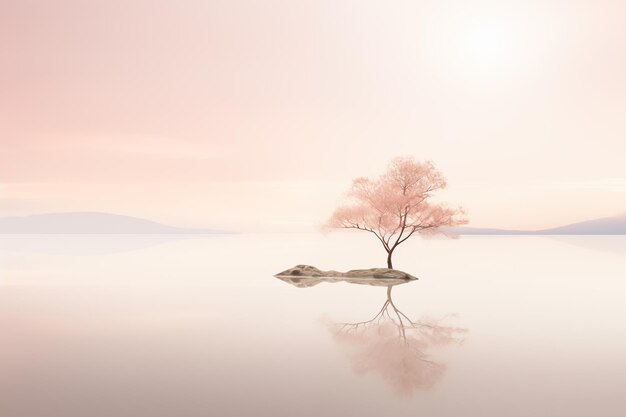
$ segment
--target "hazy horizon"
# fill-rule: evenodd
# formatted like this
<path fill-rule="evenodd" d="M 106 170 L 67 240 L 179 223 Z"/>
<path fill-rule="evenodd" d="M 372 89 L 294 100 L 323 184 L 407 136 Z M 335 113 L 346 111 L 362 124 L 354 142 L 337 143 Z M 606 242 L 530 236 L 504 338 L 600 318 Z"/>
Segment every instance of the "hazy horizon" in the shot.
<path fill-rule="evenodd" d="M 150 219 L 124 215 L 119 213 L 89 212 L 52 212 L 26 215 L 10 216 L 0 216 L 0 234 L 175 234 L 230 233 L 254 233 L 254 230 L 236 230 L 189 228 L 181 228 L 176 225 L 155 222 Z M 444 235 L 449 231 L 462 235 L 517 234 L 534 234 L 544 232 L 551 234 L 614 235 L 626 234 L 626 215 L 588 220 L 571 224 L 564 224 L 542 229 L 528 230 L 514 229 L 482 228 L 470 226 L 450 227 L 441 228 Z M 325 233 L 321 228 L 314 228 L 312 224 L 312 229 L 307 232 Z M 291 232 L 300 233 L 304 231 L 291 230 Z"/>

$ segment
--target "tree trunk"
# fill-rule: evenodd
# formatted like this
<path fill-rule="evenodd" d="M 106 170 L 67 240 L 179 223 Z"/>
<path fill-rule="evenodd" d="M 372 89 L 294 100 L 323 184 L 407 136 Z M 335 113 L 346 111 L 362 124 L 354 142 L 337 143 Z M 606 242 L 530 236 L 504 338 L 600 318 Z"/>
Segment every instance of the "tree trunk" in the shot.
<path fill-rule="evenodd" d="M 391 252 L 388 252 L 387 262 L 387 266 L 389 269 L 393 269 L 392 262 L 392 255 L 393 251 L 389 251 Z"/>

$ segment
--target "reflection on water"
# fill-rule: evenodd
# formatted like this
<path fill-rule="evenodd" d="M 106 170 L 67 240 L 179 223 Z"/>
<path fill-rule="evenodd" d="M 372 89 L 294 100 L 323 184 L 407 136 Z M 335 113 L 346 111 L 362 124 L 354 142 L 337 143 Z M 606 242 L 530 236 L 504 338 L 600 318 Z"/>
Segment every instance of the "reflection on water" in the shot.
<path fill-rule="evenodd" d="M 386 298 L 382 306 L 372 318 L 365 321 L 350 323 L 326 323 L 335 341 L 345 353 L 354 371 L 360 375 L 374 374 L 390 385 L 396 394 L 406 398 L 418 391 L 432 388 L 442 377 L 446 369 L 446 364 L 433 358 L 433 351 L 437 348 L 452 344 L 461 344 L 467 330 L 442 324 L 443 320 L 423 319 L 413 320 L 397 307 L 392 298 L 393 286 L 414 282 L 406 280 L 397 280 L 393 282 L 371 279 L 365 284 L 376 286 L 386 286 Z M 299 288 L 308 288 L 321 282 L 336 282 L 333 278 L 327 277 L 288 279 L 279 276 L 278 278 Z M 353 284 L 363 284 L 358 281 L 344 281 Z"/>

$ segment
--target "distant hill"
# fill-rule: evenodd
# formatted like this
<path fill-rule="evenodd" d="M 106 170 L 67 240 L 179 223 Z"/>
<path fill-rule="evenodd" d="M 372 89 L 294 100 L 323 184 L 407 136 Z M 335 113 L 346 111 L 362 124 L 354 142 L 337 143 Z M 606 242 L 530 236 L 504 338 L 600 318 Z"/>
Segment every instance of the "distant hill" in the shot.
<path fill-rule="evenodd" d="M 598 219 L 575 223 L 555 228 L 543 230 L 543 234 L 562 235 L 574 234 L 581 235 L 622 235 L 626 234 L 626 215 L 622 216 Z"/>
<path fill-rule="evenodd" d="M 224 233 L 216 230 L 178 228 L 139 218 L 129 216 L 106 213 L 90 212 L 69 212 L 67 213 L 54 213 L 15 217 L 0 218 L 0 234 L 201 234 Z"/>
<path fill-rule="evenodd" d="M 604 218 L 575 223 L 563 226 L 552 228 L 537 230 L 512 230 L 488 228 L 483 228 L 461 227 L 449 229 L 450 232 L 461 235 L 626 235 L 626 215 L 613 217 Z"/>

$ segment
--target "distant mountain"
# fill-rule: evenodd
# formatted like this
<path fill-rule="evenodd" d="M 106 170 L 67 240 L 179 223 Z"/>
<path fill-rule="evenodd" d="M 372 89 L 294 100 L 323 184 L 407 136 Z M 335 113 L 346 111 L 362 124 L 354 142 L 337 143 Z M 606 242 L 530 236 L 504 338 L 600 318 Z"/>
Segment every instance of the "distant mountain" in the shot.
<path fill-rule="evenodd" d="M 216 230 L 178 228 L 139 218 L 129 216 L 105 213 L 91 212 L 69 212 L 67 213 L 53 213 L 25 216 L 0 218 L 0 234 L 201 234 L 224 233 Z"/>
<path fill-rule="evenodd" d="M 575 223 L 563 226 L 552 228 L 537 230 L 512 230 L 488 228 L 483 228 L 461 227 L 449 229 L 450 232 L 461 235 L 626 235 L 626 215 L 613 217 L 604 218 Z"/>
<path fill-rule="evenodd" d="M 626 234 L 626 215 L 623 216 L 604 218 L 580 222 L 559 227 L 543 230 L 541 234 L 564 235 L 569 235 L 573 234 L 582 235 L 622 235 Z"/>

